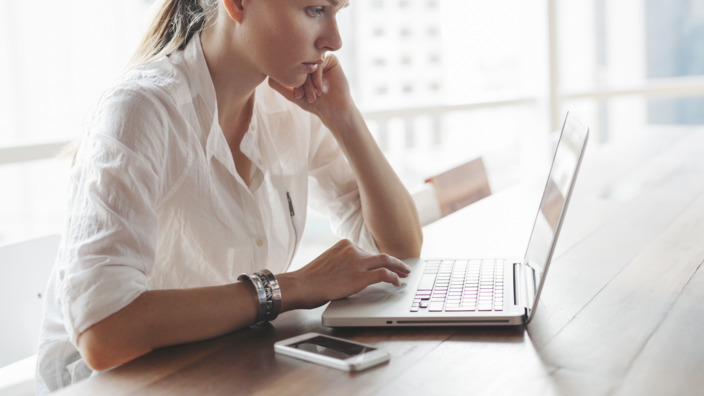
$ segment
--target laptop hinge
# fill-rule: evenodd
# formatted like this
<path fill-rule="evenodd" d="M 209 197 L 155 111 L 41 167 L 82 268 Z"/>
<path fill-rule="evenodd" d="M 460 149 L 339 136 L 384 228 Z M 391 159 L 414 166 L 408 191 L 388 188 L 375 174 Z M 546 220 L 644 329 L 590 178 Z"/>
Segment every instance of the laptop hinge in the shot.
<path fill-rule="evenodd" d="M 523 283 L 522 279 L 523 279 L 522 273 L 520 270 L 521 263 L 513 263 L 513 275 L 514 283 L 513 281 L 514 291 L 514 305 L 520 306 L 524 306 L 523 301 L 524 301 L 523 297 L 523 286 L 522 288 Z"/>
<path fill-rule="evenodd" d="M 531 308 L 532 310 L 536 291 L 536 285 L 535 270 L 528 264 L 520 262 L 516 262 L 513 267 L 514 273 L 514 305 L 525 307 L 527 317 L 530 313 Z"/>
<path fill-rule="evenodd" d="M 534 307 L 535 299 L 537 292 L 537 282 L 536 271 L 530 263 L 528 262 L 523 264 L 524 274 L 524 281 L 523 283 L 525 291 L 525 299 L 526 319 L 528 320 Z"/>

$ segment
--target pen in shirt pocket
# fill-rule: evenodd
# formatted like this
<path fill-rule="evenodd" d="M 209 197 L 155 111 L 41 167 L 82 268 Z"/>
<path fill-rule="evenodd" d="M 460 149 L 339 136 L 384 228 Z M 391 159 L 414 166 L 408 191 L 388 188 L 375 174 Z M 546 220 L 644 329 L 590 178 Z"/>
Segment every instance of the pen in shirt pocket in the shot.
<path fill-rule="evenodd" d="M 294 217 L 295 213 L 293 204 L 291 196 L 289 192 L 290 191 L 286 191 L 286 197 L 288 204 L 289 211 L 290 217 L 291 222 L 294 233 L 294 242 L 293 249 L 290 262 L 292 262 L 295 255 L 296 250 L 298 242 L 298 231 L 296 226 Z"/>
<path fill-rule="evenodd" d="M 286 194 L 287 199 L 289 208 L 289 212 L 292 219 L 295 215 L 294 209 L 291 197 L 289 191 L 287 191 Z"/>

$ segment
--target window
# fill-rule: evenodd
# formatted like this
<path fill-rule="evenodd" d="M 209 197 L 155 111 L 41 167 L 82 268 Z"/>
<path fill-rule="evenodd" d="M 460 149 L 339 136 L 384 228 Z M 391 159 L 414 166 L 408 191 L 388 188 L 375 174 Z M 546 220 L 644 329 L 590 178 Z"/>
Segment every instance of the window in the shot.
<path fill-rule="evenodd" d="M 554 50 L 559 72 L 555 100 L 561 104 L 554 107 L 554 112 L 562 112 L 568 107 L 580 112 L 594 127 L 593 139 L 602 142 L 626 139 L 630 135 L 646 128 L 667 125 L 704 124 L 704 116 L 700 109 L 704 106 L 704 51 L 704 0 L 634 0 L 614 2 L 603 0 L 580 0 L 567 3 L 559 2 L 555 15 L 558 37 Z"/>
<path fill-rule="evenodd" d="M 375 58 L 373 62 L 374 66 L 378 67 L 382 67 L 386 65 L 386 59 L 384 58 L 378 57 L 380 58 Z"/>
<path fill-rule="evenodd" d="M 0 124 L 0 181 L 2 188 L 0 195 L 0 245 L 62 231 L 70 160 L 65 157 L 57 159 L 56 154 L 68 143 L 81 135 L 83 126 L 99 96 L 121 73 L 140 37 L 143 21 L 148 15 L 149 2 L 142 0 L 125 0 L 117 2 L 98 2 L 90 0 L 42 1 L 4 0 L 0 9 Z"/>
<path fill-rule="evenodd" d="M 429 90 L 433 92 L 439 91 L 441 88 L 441 83 L 437 82 L 431 82 L 429 85 Z"/>
<path fill-rule="evenodd" d="M 429 63 L 434 65 L 442 63 L 441 62 L 441 57 L 440 55 L 435 53 L 432 53 L 428 55 L 428 61 Z"/>
<path fill-rule="evenodd" d="M 578 112 L 593 129 L 591 144 L 597 145 L 620 140 L 647 127 L 704 124 L 704 0 L 573 0 L 568 2 L 528 0 L 466 1 L 446 0 L 354 0 L 338 15 L 344 46 L 338 55 L 347 74 L 354 95 L 380 145 L 407 186 L 412 190 L 428 176 L 481 155 L 494 178 L 491 183 L 499 190 L 541 167 L 549 149 L 548 131 L 556 129 L 567 108 Z M 0 11 L 0 148 L 0 244 L 48 233 L 61 233 L 69 159 L 55 159 L 54 152 L 82 134 L 82 126 L 101 92 L 117 78 L 137 43 L 153 0 L 98 1 L 68 0 L 61 2 L 5 0 Z M 316 240 L 316 230 L 308 232 L 307 243 Z M 319 227 L 314 218 L 311 227 Z"/>
<path fill-rule="evenodd" d="M 359 105 L 374 122 L 372 129 L 379 141 L 389 143 L 384 148 L 410 189 L 416 186 L 428 176 L 468 160 L 487 151 L 494 152 L 498 162 L 511 157 L 520 158 L 519 151 L 533 151 L 527 146 L 532 139 L 547 130 L 539 105 L 547 84 L 546 14 L 543 2 L 535 0 L 506 0 L 487 2 L 447 1 L 385 2 L 385 13 L 374 12 L 370 0 L 351 1 L 340 24 L 346 24 L 348 33 L 341 54 L 346 70 L 354 76 L 351 82 Z M 365 32 L 382 25 L 389 29 L 400 31 L 398 37 L 389 34 L 384 41 L 367 41 Z M 389 61 L 384 69 L 372 68 L 360 60 L 377 57 L 381 51 Z M 380 80 L 393 89 L 382 92 L 373 88 Z M 491 103 L 475 110 L 474 103 Z M 494 102 L 508 103 L 506 106 L 493 106 Z M 417 134 L 412 139 L 396 137 Z M 526 131 L 525 125 L 535 126 Z M 421 122 L 420 118 L 434 120 Z"/>
<path fill-rule="evenodd" d="M 704 1 L 695 1 L 675 0 L 668 2 L 649 0 L 645 2 L 646 50 L 646 79 L 655 79 L 698 76 L 704 75 Z M 700 97 L 673 99 L 652 99 L 648 101 L 647 113 L 649 123 L 658 124 L 704 124 L 704 98 Z"/>
<path fill-rule="evenodd" d="M 381 96 L 386 95 L 388 91 L 388 87 L 384 85 L 380 85 L 375 88 L 376 94 Z"/>

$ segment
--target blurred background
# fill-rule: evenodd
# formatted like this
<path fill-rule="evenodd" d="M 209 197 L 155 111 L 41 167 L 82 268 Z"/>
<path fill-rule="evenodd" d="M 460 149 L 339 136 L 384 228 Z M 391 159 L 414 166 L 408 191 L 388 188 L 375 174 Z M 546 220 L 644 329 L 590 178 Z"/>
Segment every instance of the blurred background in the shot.
<path fill-rule="evenodd" d="M 592 129 L 591 149 L 627 142 L 629 137 L 651 128 L 687 128 L 704 123 L 704 0 L 491 0 L 353 0 L 338 16 L 344 44 L 339 56 L 373 134 L 410 191 L 422 186 L 427 177 L 482 156 L 494 192 L 545 173 L 555 135 L 567 110 L 576 112 Z M 96 1 L 92 0 L 0 0 L 0 235 L 0 245 L 62 232 L 66 202 L 69 159 L 55 156 L 64 146 L 84 133 L 84 124 L 102 91 L 108 88 L 123 70 L 152 13 L 153 0 Z M 311 212 L 298 261 L 305 261 L 335 241 L 325 220 Z"/>

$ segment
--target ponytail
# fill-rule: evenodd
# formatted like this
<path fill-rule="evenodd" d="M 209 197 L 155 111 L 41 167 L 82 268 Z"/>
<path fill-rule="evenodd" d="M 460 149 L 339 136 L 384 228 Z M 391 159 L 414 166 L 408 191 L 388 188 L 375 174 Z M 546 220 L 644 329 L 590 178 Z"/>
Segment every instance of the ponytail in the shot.
<path fill-rule="evenodd" d="M 184 48 L 195 34 L 203 30 L 213 19 L 217 12 L 218 0 L 164 0 L 162 4 L 131 60 L 128 66 L 129 69 L 145 64 Z M 71 168 L 75 165 L 76 158 L 81 138 L 65 146 L 58 155 L 58 157 L 72 157 Z"/>
<path fill-rule="evenodd" d="M 130 62 L 130 66 L 134 67 L 148 63 L 178 50 L 184 49 L 192 37 L 197 33 L 203 30 L 217 12 L 217 0 L 164 0 L 140 45 L 138 47 Z"/>

